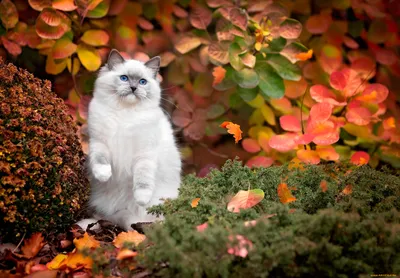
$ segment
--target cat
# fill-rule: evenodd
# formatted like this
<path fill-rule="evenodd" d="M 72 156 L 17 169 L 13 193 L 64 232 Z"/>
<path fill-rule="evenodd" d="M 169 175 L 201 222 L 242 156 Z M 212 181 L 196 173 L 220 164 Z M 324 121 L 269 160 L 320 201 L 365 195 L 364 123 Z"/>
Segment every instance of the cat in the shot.
<path fill-rule="evenodd" d="M 94 219 L 85 219 L 76 223 L 84 229 L 90 223 L 95 222 L 100 219 L 105 219 L 126 230 L 132 230 L 131 224 L 139 222 L 150 222 L 160 219 L 146 211 L 148 207 L 162 203 L 166 198 L 177 198 L 181 175 L 181 157 L 173 133 L 171 124 L 160 106 L 161 96 L 161 90 L 157 76 L 160 65 L 160 57 L 155 57 L 144 63 L 136 60 L 130 59 L 125 60 L 117 50 L 113 49 L 110 53 L 107 62 L 100 70 L 95 83 L 93 98 L 89 104 L 88 115 L 89 147 L 89 177 L 91 188 L 89 206 L 94 212 Z"/>

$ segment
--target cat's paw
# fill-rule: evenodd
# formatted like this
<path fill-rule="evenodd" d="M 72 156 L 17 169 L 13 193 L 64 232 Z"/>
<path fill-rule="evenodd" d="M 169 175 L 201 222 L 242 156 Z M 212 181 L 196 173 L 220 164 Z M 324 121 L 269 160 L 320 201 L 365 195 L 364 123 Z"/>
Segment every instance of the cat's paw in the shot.
<path fill-rule="evenodd" d="M 147 188 L 138 188 L 134 190 L 134 199 L 138 205 L 143 206 L 147 205 L 150 201 L 153 194 L 153 192 L 151 189 Z"/>
<path fill-rule="evenodd" d="M 107 164 L 97 164 L 93 166 L 93 174 L 95 178 L 101 182 L 105 182 L 109 180 L 111 178 L 112 174 L 112 172 L 111 165 Z"/>

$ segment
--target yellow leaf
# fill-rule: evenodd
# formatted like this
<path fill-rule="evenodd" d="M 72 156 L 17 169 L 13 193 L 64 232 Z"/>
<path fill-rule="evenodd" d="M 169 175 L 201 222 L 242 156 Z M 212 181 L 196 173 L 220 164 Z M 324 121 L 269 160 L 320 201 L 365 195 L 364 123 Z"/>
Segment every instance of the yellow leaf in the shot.
<path fill-rule="evenodd" d="M 273 126 L 277 124 L 276 123 L 275 115 L 272 109 L 266 104 L 264 104 L 261 108 L 261 112 L 268 124 L 273 125 Z"/>
<path fill-rule="evenodd" d="M 138 245 L 146 239 L 146 236 L 137 232 L 138 231 L 132 230 L 134 231 L 122 232 L 114 239 L 113 243 L 115 247 L 119 248 L 123 247 L 124 243 L 132 243 L 136 246 Z"/>
<path fill-rule="evenodd" d="M 192 200 L 191 203 L 191 207 L 193 208 L 197 207 L 200 200 L 200 198 L 196 198 Z"/>
<path fill-rule="evenodd" d="M 81 64 L 78 58 L 74 58 L 70 57 L 72 58 L 67 59 L 67 67 L 70 73 L 72 73 L 72 75 L 76 75 L 79 72 Z M 72 61 L 73 59 L 73 63 Z"/>
<path fill-rule="evenodd" d="M 55 257 L 54 257 L 52 261 L 46 264 L 47 268 L 50 270 L 55 270 L 60 268 L 65 265 L 63 262 L 69 256 L 65 254 L 59 254 Z"/>
<path fill-rule="evenodd" d="M 70 253 L 66 259 L 62 262 L 67 267 L 71 269 L 75 269 L 81 266 L 87 269 L 91 269 L 92 267 L 93 262 L 91 258 L 87 256 L 85 256 L 79 252 L 73 252 L 75 253 Z"/>
<path fill-rule="evenodd" d="M 66 68 L 67 64 L 67 59 L 66 59 L 57 60 L 57 62 L 54 60 L 51 54 L 47 55 L 46 66 L 45 68 L 47 73 L 55 75 L 59 74 Z"/>
<path fill-rule="evenodd" d="M 87 70 L 92 71 L 96 71 L 101 65 L 101 58 L 98 52 L 94 47 L 88 46 L 84 44 L 79 44 L 77 48 L 77 53 L 80 60 L 82 64 Z"/>
<path fill-rule="evenodd" d="M 259 94 L 252 100 L 247 102 L 251 107 L 255 108 L 259 108 L 263 106 L 264 102 L 265 102 L 263 97 Z"/>
<path fill-rule="evenodd" d="M 76 248 L 80 251 L 87 248 L 89 249 L 93 249 L 98 247 L 100 246 L 100 242 L 95 239 L 94 236 L 90 236 L 86 231 L 83 237 L 78 239 L 74 239 L 73 242 Z"/>

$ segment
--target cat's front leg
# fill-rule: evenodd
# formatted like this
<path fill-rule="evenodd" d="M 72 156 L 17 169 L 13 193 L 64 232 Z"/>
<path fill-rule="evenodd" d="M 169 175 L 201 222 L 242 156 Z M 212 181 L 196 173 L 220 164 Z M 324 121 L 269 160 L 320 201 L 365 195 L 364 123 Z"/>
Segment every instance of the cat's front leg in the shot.
<path fill-rule="evenodd" d="M 112 174 L 112 170 L 110 162 L 110 156 L 109 151 L 106 145 L 100 142 L 96 141 L 91 141 L 89 147 L 89 161 L 92 173 L 95 179 L 99 180 L 101 182 L 106 182 L 111 178 Z"/>
<path fill-rule="evenodd" d="M 134 169 L 133 187 L 134 199 L 138 205 L 143 206 L 148 204 L 153 194 L 155 186 L 155 176 L 157 163 L 156 160 L 156 154 L 143 157 L 139 158 L 135 164 Z"/>

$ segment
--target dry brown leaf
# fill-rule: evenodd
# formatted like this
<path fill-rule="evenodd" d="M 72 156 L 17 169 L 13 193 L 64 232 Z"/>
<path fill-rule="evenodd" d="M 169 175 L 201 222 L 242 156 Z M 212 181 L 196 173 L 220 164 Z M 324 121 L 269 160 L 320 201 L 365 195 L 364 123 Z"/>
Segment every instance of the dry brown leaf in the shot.
<path fill-rule="evenodd" d="M 24 257 L 28 258 L 29 259 L 35 257 L 45 244 L 44 239 L 41 233 L 35 233 L 28 239 L 24 240 L 24 244 L 21 248 Z"/>

